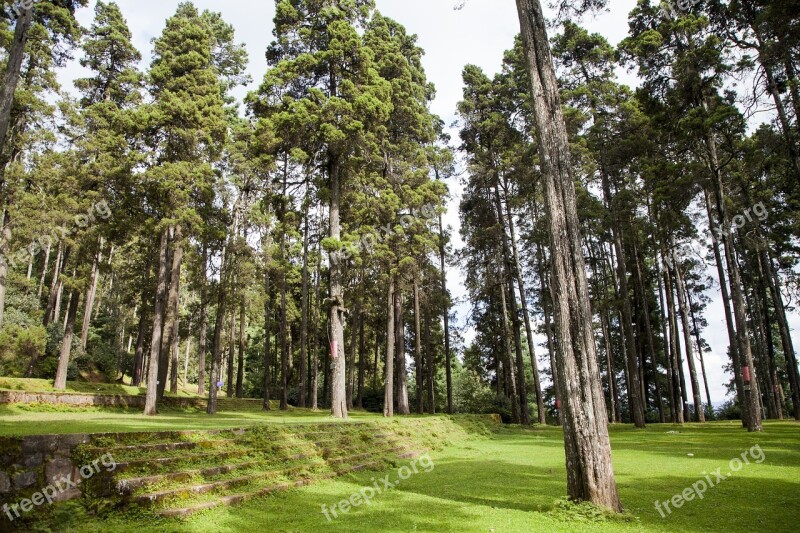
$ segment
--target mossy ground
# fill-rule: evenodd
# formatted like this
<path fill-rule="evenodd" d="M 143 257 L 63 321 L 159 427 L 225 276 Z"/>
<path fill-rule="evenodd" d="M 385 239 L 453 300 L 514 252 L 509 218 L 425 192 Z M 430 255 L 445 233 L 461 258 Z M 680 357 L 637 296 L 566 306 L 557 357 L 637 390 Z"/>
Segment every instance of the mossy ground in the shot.
<path fill-rule="evenodd" d="M 601 531 L 772 532 L 797 531 L 796 495 L 800 489 L 800 425 L 793 422 L 769 422 L 762 433 L 747 434 L 736 421 L 699 425 L 653 425 L 644 431 L 625 426 L 612 426 L 611 431 L 616 478 L 626 514 L 614 517 L 588 506 L 578 506 L 564 502 L 566 476 L 561 430 L 553 427 L 505 427 L 488 431 L 479 425 L 457 438 L 449 439 L 444 426 L 419 438 L 433 438 L 430 433 L 443 433 L 438 436 L 451 444 L 430 453 L 436 467 L 430 473 L 420 472 L 372 500 L 371 505 L 361 505 L 329 522 L 322 512 L 322 505 L 332 506 L 388 474 L 397 479 L 397 468 L 410 461 L 400 461 L 379 472 L 365 471 L 252 500 L 236 506 L 205 511 L 186 519 L 157 519 L 146 513 L 110 513 L 101 517 L 88 514 L 78 501 L 56 507 L 32 530 L 93 532 L 305 532 L 328 531 L 357 532 L 445 531 L 462 532 Z M 727 469 L 730 461 L 757 444 L 764 453 L 765 461 L 744 466 L 741 471 L 707 491 L 702 500 L 694 499 L 662 519 L 653 502 L 666 500 L 718 468 Z M 388 422 L 396 430 L 419 435 L 414 419 Z"/>

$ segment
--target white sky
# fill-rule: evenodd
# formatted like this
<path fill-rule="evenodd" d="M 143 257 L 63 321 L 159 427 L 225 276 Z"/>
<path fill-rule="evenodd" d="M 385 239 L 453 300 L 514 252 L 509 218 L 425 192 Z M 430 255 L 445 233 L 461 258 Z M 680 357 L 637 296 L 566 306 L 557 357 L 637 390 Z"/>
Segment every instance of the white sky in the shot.
<path fill-rule="evenodd" d="M 454 121 L 456 105 L 461 98 L 461 71 L 467 63 L 477 64 L 490 76 L 499 71 L 504 51 L 512 46 L 514 37 L 520 31 L 515 4 L 512 0 L 467 0 L 462 10 L 453 10 L 460 0 L 377 0 L 378 9 L 384 14 L 397 20 L 419 37 L 419 45 L 427 52 L 423 60 L 429 80 L 437 86 L 437 96 L 431 110 L 442 117 L 448 125 Z M 225 20 L 235 27 L 237 41 L 246 43 L 250 58 L 249 72 L 254 81 L 250 87 L 240 89 L 236 94 L 240 99 L 260 82 L 267 68 L 264 52 L 272 37 L 274 6 L 273 0 L 194 0 L 197 7 L 221 12 Z M 150 62 L 152 39 L 160 34 L 168 17 L 173 14 L 179 2 L 175 0 L 117 0 L 134 36 L 134 43 L 143 55 L 142 68 L 146 69 Z M 722 401 L 725 393 L 723 383 L 729 379 L 722 370 L 728 343 L 719 294 L 715 292 L 708 294 L 714 299 L 707 310 L 709 326 L 704 332 L 713 352 L 705 355 L 712 400 L 716 404 Z M 590 31 L 602 33 L 614 46 L 628 34 L 627 15 L 635 5 L 635 0 L 610 0 L 610 11 L 593 20 L 583 21 Z M 458 222 L 459 187 L 457 183 L 450 183 L 453 196 L 446 219 L 454 229 L 454 246 L 459 247 Z M 448 276 L 450 288 L 456 298 L 464 298 L 463 273 L 453 269 Z M 60 76 L 65 88 L 70 87 L 72 80 L 83 75 L 77 62 L 73 62 Z M 89 9 L 81 9 L 77 17 L 85 27 L 91 23 L 95 1 L 91 1 Z M 620 81 L 632 85 L 636 83 L 635 77 L 621 70 Z M 468 304 L 458 307 L 459 323 L 463 326 Z M 794 313 L 790 318 L 794 332 L 800 325 L 800 318 Z M 471 331 L 464 331 L 467 343 L 474 337 Z M 458 142 L 457 131 L 452 131 L 454 144 Z"/>

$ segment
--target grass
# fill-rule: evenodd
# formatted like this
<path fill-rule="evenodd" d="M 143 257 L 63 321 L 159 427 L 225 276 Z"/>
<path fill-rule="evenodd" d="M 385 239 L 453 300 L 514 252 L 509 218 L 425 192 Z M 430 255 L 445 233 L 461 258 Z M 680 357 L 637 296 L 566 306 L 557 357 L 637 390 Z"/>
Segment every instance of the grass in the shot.
<path fill-rule="evenodd" d="M 61 406 L 28 406 L 18 405 L 0 405 L 0 436 L 19 436 L 45 434 L 189 430 L 203 430 L 237 428 L 269 423 L 283 423 L 288 424 L 337 422 L 327 410 L 314 412 L 306 409 L 292 409 L 282 412 L 276 408 L 269 412 L 255 410 L 218 412 L 214 417 L 197 410 L 162 409 L 158 416 L 152 417 L 143 415 L 140 410 L 113 410 L 97 408 L 69 408 Z M 350 421 L 381 420 L 380 416 L 371 413 L 351 411 Z"/>
<path fill-rule="evenodd" d="M 643 431 L 626 426 L 612 426 L 611 431 L 616 478 L 626 514 L 615 518 L 590 507 L 565 503 L 565 469 L 561 430 L 552 427 L 502 428 L 485 437 L 456 440 L 456 444 L 430 454 L 436 468 L 428 473 L 421 471 L 392 490 L 376 496 L 370 505 L 361 505 L 329 522 L 321 512 L 322 505 L 332 506 L 388 474 L 397 480 L 397 471 L 356 473 L 287 492 L 251 500 L 239 506 L 209 510 L 185 520 L 154 519 L 150 516 L 113 513 L 102 518 L 89 515 L 75 502 L 57 506 L 51 520 L 52 531 L 105 532 L 206 532 L 387 531 L 519 532 L 628 531 L 661 532 L 742 531 L 797 531 L 796 495 L 800 489 L 800 425 L 793 422 L 767 422 L 763 433 L 747 434 L 738 422 L 721 422 L 702 425 L 654 425 Z M 718 468 L 728 472 L 730 461 L 758 444 L 766 457 L 761 464 L 752 463 L 708 491 L 702 500 L 694 499 L 664 518 L 654 509 L 654 500 L 665 501 Z M 48 524 L 40 523 L 41 531 L 48 531 Z M 300 416 L 306 423 L 313 418 Z"/>

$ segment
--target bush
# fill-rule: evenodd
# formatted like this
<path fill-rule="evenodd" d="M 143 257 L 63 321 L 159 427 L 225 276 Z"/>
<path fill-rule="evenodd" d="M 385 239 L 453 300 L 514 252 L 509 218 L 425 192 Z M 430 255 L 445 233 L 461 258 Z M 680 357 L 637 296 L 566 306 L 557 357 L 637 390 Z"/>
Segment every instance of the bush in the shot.
<path fill-rule="evenodd" d="M 486 383 L 482 381 L 475 371 L 467 369 L 457 369 L 453 375 L 453 399 L 455 411 L 459 413 L 484 414 L 500 412 L 502 417 L 501 409 L 510 413 L 510 405 L 506 406 L 502 400 L 496 398 L 494 393 Z"/>
<path fill-rule="evenodd" d="M 723 420 L 741 420 L 742 415 L 741 410 L 741 406 L 737 402 L 733 400 L 729 400 L 724 403 L 721 407 L 717 409 L 716 418 Z"/>
<path fill-rule="evenodd" d="M 31 361 L 41 359 L 45 354 L 47 332 L 43 326 L 24 327 L 16 324 L 9 324 L 0 331 L 0 374 L 7 376 L 13 376 L 20 377 L 24 375 Z"/>

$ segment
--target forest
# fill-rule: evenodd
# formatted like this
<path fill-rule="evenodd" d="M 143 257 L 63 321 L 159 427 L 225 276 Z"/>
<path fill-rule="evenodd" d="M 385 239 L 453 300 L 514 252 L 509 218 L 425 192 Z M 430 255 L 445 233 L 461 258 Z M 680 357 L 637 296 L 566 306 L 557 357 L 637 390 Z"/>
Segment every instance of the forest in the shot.
<path fill-rule="evenodd" d="M 795 430 L 800 419 L 800 373 L 794 346 L 800 295 L 800 5 L 794 0 L 638 0 L 626 16 L 627 36 L 616 44 L 588 26 L 609 5 L 605 0 L 495 2 L 498 10 L 517 12 L 520 34 L 506 42 L 495 69 L 463 64 L 460 99 L 447 117 L 431 110 L 437 94 L 419 38 L 401 22 L 381 13 L 381 0 L 275 0 L 272 25 L 264 21 L 261 48 L 243 42 L 224 12 L 177 1 L 147 50 L 138 50 L 128 16 L 148 8 L 95 0 L 2 0 L 0 24 L 0 391 L 141 395 L 132 411 L 143 419 L 170 416 L 178 400 L 202 401 L 202 417 L 220 416 L 238 400 L 262 418 L 309 412 L 352 421 L 440 416 L 490 415 L 522 432 L 561 427 L 568 499 L 623 512 L 611 459 L 615 428 L 734 428 L 743 435 Z M 250 66 L 255 56 L 266 58 L 266 75 L 254 80 Z M 448 9 L 465 14 L 481 0 L 451 1 Z M 83 74 L 65 87 L 63 72 L 71 65 Z M 711 346 L 709 336 L 725 337 L 725 346 Z M 724 367 L 712 368 L 715 351 Z"/>

